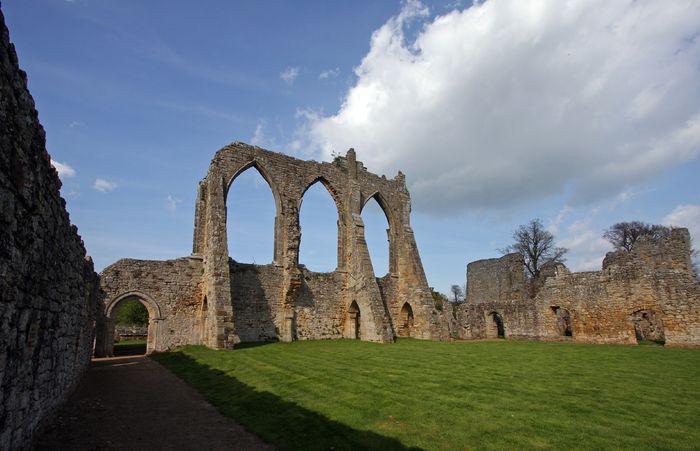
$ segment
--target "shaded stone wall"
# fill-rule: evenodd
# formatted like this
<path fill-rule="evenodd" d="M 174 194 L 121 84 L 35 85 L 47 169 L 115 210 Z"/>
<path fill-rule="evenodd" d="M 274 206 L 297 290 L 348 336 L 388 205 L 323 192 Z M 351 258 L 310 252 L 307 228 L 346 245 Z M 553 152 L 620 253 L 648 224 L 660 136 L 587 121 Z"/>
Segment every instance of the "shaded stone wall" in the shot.
<path fill-rule="evenodd" d="M 533 338 L 553 340 L 569 340 L 598 343 L 637 343 L 638 339 L 661 340 L 672 346 L 700 346 L 700 286 L 694 276 L 690 258 L 690 237 L 687 229 L 674 229 L 670 236 L 656 241 L 646 239 L 636 243 L 634 250 L 608 253 L 601 271 L 570 273 L 562 264 L 552 265 L 547 271 L 534 299 L 509 300 L 499 299 L 488 303 L 483 299 L 454 307 L 454 315 L 445 315 L 448 329 L 454 338 L 487 338 L 489 328 L 493 322 L 489 315 L 494 312 L 499 313 L 503 320 L 506 338 Z M 478 262 L 471 263 L 468 268 L 493 269 L 496 273 L 491 281 L 483 270 L 475 279 L 481 284 L 491 284 L 491 287 L 474 287 L 481 293 L 499 293 L 498 273 L 502 269 L 492 259 L 482 265 Z"/>
<path fill-rule="evenodd" d="M 147 352 L 160 351 L 187 344 L 198 344 L 202 342 L 201 311 L 203 303 L 202 285 L 202 260 L 197 258 L 182 258 L 174 260 L 160 261 L 122 259 L 104 269 L 100 276 L 100 283 L 105 295 L 97 330 L 95 352 L 96 356 L 112 356 L 116 312 L 122 302 L 135 299 L 143 303 L 149 311 L 149 318 Z"/>
<path fill-rule="evenodd" d="M 100 296 L 97 276 L 75 227 L 70 224 L 64 201 L 59 194 L 60 182 L 45 148 L 45 135 L 26 85 L 26 76 L 19 68 L 15 51 L 0 12 L 0 449 L 17 449 L 27 444 L 40 424 L 56 410 L 79 380 L 90 359 L 93 340 L 93 326 Z"/>

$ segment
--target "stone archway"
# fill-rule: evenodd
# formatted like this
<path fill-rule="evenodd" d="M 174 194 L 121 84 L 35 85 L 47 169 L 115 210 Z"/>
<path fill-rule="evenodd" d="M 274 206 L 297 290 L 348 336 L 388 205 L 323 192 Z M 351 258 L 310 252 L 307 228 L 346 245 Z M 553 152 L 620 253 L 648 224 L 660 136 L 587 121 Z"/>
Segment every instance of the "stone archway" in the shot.
<path fill-rule="evenodd" d="M 102 330 L 99 334 L 102 339 L 101 347 L 96 345 L 95 356 L 112 356 L 114 353 L 114 336 L 116 321 L 116 313 L 119 307 L 123 302 L 131 300 L 136 300 L 143 304 L 146 308 L 149 316 L 147 341 L 146 346 L 146 354 L 149 354 L 159 349 L 159 324 L 162 319 L 160 306 L 152 298 L 144 293 L 137 291 L 132 291 L 121 294 L 107 303 L 104 313 L 104 318 L 102 326 Z"/>
<path fill-rule="evenodd" d="M 410 304 L 407 301 L 403 306 L 400 312 L 399 321 L 399 326 L 398 335 L 402 337 L 410 337 L 414 322 L 414 317 L 413 310 Z"/>
<path fill-rule="evenodd" d="M 503 319 L 501 315 L 497 312 L 493 311 L 487 315 L 486 334 L 486 338 L 505 338 L 505 328 Z"/>
<path fill-rule="evenodd" d="M 360 309 L 356 301 L 353 301 L 350 305 L 347 312 L 344 329 L 344 334 L 345 338 L 356 339 L 361 339 L 361 314 Z"/>

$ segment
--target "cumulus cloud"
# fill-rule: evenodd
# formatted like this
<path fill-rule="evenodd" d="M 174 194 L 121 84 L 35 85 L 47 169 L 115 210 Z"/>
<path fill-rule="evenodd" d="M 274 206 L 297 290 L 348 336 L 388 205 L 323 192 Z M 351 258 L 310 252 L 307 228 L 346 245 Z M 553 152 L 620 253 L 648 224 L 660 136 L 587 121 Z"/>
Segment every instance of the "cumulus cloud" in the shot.
<path fill-rule="evenodd" d="M 168 195 L 166 198 L 166 209 L 170 211 L 174 211 L 176 210 L 178 206 L 182 201 L 180 198 L 175 197 L 172 195 Z"/>
<path fill-rule="evenodd" d="M 76 171 L 72 167 L 66 163 L 62 163 L 51 159 L 50 161 L 52 166 L 55 168 L 58 174 L 61 179 L 68 178 L 72 177 L 76 175 Z"/>
<path fill-rule="evenodd" d="M 669 226 L 683 227 L 687 227 L 696 244 L 700 238 L 700 205 L 686 204 L 675 206 L 674 210 L 664 217 L 662 223 Z"/>
<path fill-rule="evenodd" d="M 340 74 L 340 70 L 339 67 L 335 67 L 337 68 L 325 70 L 321 72 L 320 72 L 318 77 L 320 80 L 324 80 L 330 78 L 336 77 Z"/>
<path fill-rule="evenodd" d="M 117 187 L 116 183 L 103 179 L 99 178 L 97 178 L 94 184 L 94 188 L 99 191 L 104 193 L 109 192 L 113 190 Z"/>
<path fill-rule="evenodd" d="M 286 83 L 292 85 L 299 75 L 300 71 L 298 67 L 288 67 L 280 73 L 280 78 Z"/>
<path fill-rule="evenodd" d="M 700 150 L 700 76 L 697 63 L 700 57 L 700 2 L 684 2 L 541 0 L 524 2 L 491 0 L 427 20 L 428 9 L 415 0 L 405 3 L 400 13 L 373 33 L 369 51 L 355 70 L 357 81 L 346 93 L 341 108 L 332 116 L 310 115 L 303 126 L 310 145 L 330 160 L 332 151 L 354 147 L 369 169 L 394 175 L 401 168 L 407 175 L 417 209 L 443 214 L 469 208 L 500 208 L 545 196 L 566 193 L 572 206 L 614 196 L 671 166 L 696 158 Z M 423 19 L 424 25 L 409 39 L 407 23 Z"/>
<path fill-rule="evenodd" d="M 557 241 L 557 245 L 564 247 L 569 249 L 567 265 L 572 271 L 593 271 L 602 269 L 602 262 L 606 253 L 613 250 L 611 244 L 602 237 L 602 233 L 594 229 L 591 223 L 591 216 L 574 221 L 565 228 L 565 234 Z"/>

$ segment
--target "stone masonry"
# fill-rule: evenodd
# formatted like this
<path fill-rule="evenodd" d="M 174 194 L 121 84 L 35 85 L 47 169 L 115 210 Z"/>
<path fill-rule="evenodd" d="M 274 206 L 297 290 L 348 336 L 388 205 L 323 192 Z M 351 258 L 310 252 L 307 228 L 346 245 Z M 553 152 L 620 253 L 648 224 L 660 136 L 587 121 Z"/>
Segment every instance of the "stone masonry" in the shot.
<path fill-rule="evenodd" d="M 447 315 L 448 331 L 452 336 L 467 339 L 497 337 L 500 322 L 503 337 L 578 341 L 582 342 L 635 344 L 640 340 L 664 341 L 668 346 L 700 346 L 700 287 L 692 269 L 690 239 L 687 229 L 673 229 L 671 236 L 657 240 L 643 239 L 636 243 L 632 250 L 607 253 L 601 271 L 570 273 L 563 264 L 550 265 L 544 273 L 544 281 L 537 287 L 534 299 L 529 296 L 529 289 L 522 265 L 512 253 L 501 258 L 473 262 L 468 265 L 467 303 L 453 307 L 452 315 Z"/>
<path fill-rule="evenodd" d="M 435 309 L 410 224 L 410 198 L 402 173 L 391 179 L 370 173 L 357 160 L 353 149 L 331 162 L 305 161 L 238 142 L 222 148 L 213 158 L 207 176 L 200 182 L 195 209 L 193 255 L 178 260 L 164 261 L 121 260 L 103 270 L 101 284 L 106 294 L 103 317 L 98 324 L 96 355 L 110 355 L 114 329 L 113 311 L 124 299 L 139 299 L 150 311 L 148 351 L 167 349 L 177 345 L 201 343 L 214 348 L 233 348 L 238 342 L 307 339 L 350 338 L 389 343 L 397 335 L 428 339 L 440 337 L 442 325 Z M 226 220 L 226 199 L 230 185 L 239 174 L 253 166 L 270 185 L 276 204 L 273 263 L 268 265 L 243 264 L 233 261 L 228 254 Z M 301 231 L 299 223 L 299 211 L 304 193 L 314 183 L 322 183 L 335 202 L 338 210 L 338 262 L 336 271 L 328 273 L 311 272 L 298 262 Z M 375 276 L 365 240 L 361 211 L 366 202 L 374 197 L 388 219 L 389 273 L 380 279 Z"/>
<path fill-rule="evenodd" d="M 19 69 L 17 57 L 0 12 L 0 450 L 20 449 L 28 444 L 36 431 L 67 397 L 89 363 L 92 352 L 94 323 L 99 307 L 99 284 L 76 228 L 70 224 L 64 201 L 59 194 L 60 182 L 45 148 L 45 135 L 26 85 L 26 75 Z"/>

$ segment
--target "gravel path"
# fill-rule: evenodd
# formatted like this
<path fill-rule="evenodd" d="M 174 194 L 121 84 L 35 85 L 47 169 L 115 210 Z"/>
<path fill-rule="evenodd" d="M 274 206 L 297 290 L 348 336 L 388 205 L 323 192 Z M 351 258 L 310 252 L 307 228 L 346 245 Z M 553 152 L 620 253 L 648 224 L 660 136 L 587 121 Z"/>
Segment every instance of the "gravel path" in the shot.
<path fill-rule="evenodd" d="M 246 431 L 234 421 L 221 415 L 194 390 L 159 364 L 143 356 L 130 356 L 102 359 L 95 359 L 76 390 L 53 422 L 36 441 L 36 449 L 41 450 L 265 450 L 274 448 L 256 436 Z"/>

